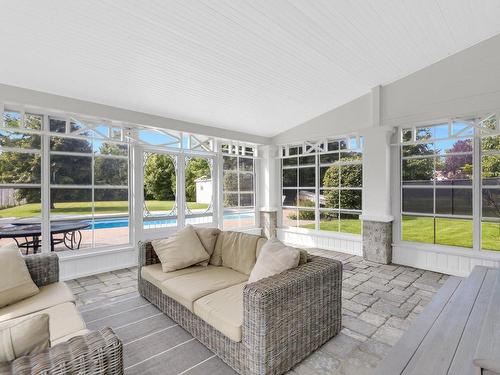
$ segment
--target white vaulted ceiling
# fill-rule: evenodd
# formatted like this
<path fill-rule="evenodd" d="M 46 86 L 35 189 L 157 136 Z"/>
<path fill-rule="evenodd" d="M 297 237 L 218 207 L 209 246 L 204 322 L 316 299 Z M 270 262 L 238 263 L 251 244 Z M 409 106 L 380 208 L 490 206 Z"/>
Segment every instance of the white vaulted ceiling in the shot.
<path fill-rule="evenodd" d="M 272 136 L 332 109 L 368 92 L 374 86 L 391 82 L 499 33 L 500 29 L 500 0 L 343 0 L 154 0 L 142 1 L 120 0 L 0 0 L 0 82 L 75 98 L 183 120 L 266 136 Z"/>

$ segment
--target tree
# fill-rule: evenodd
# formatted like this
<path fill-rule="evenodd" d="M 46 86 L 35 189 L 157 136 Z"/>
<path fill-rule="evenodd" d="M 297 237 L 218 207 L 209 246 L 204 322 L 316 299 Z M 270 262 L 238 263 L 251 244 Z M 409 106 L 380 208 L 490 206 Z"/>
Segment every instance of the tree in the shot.
<path fill-rule="evenodd" d="M 487 189 L 486 186 L 499 185 L 500 183 L 500 155 L 488 154 L 482 157 L 482 170 L 481 177 L 482 175 L 483 192 L 482 196 L 483 202 L 483 211 L 487 217 L 500 218 L 500 203 L 498 200 L 499 194 L 497 189 Z M 485 151 L 500 150 L 500 136 L 484 137 L 481 142 L 482 150 Z M 500 224 L 498 227 L 500 232 Z"/>
<path fill-rule="evenodd" d="M 173 160 L 169 155 L 152 153 L 147 158 L 144 169 L 144 188 L 145 200 L 175 200 L 176 182 L 176 175 Z"/>
<path fill-rule="evenodd" d="M 99 185 L 126 186 L 128 185 L 128 160 L 124 159 L 101 157 L 97 155 L 94 162 L 94 184 Z M 127 200 L 127 195 L 123 190 L 115 189 L 108 189 L 104 190 L 100 189 L 95 191 L 95 201 L 110 201 Z M 100 155 L 128 156 L 128 145 L 109 143 L 104 142 L 99 148 Z"/>
<path fill-rule="evenodd" d="M 353 164 L 351 165 L 345 165 L 341 166 L 337 165 L 333 165 L 328 168 L 323 178 L 323 186 L 328 188 L 349 187 L 362 187 L 362 164 Z M 324 190 L 324 198 L 326 207 L 331 208 L 361 209 L 361 195 L 359 191 L 355 190 Z"/>
<path fill-rule="evenodd" d="M 25 183 L 41 183 L 41 158 L 39 154 L 29 154 L 18 152 L 0 153 L 0 181 L 16 184 Z M 91 162 L 80 156 L 52 155 L 50 160 L 51 168 L 51 183 L 63 185 L 77 184 L 91 184 Z M 58 137 L 51 137 L 50 144 L 51 151 L 70 151 L 90 154 L 92 150 L 91 144 L 86 140 Z M 41 136 L 33 134 L 22 134 L 18 133 L 2 137 L 2 146 L 26 149 L 40 149 L 41 141 Z M 87 191 L 80 189 L 51 189 L 51 208 L 55 207 L 53 203 L 68 201 L 87 201 L 89 196 Z M 15 191 L 16 200 L 28 203 L 40 203 L 40 190 L 35 188 L 20 188 Z M 36 116 L 26 116 L 26 128 L 41 129 L 41 118 Z M 17 117 L 8 115 L 5 119 L 6 125 L 14 130 L 19 127 L 20 121 Z"/>
<path fill-rule="evenodd" d="M 186 166 L 185 173 L 185 193 L 187 202 L 192 202 L 196 201 L 196 184 L 195 179 L 202 178 L 211 179 L 211 171 L 209 163 L 207 159 L 199 157 L 194 157 L 189 160 Z"/>
<path fill-rule="evenodd" d="M 444 178 L 455 181 L 460 180 L 470 180 L 472 173 L 472 154 L 467 155 L 453 155 L 447 156 L 441 168 Z M 472 139 L 466 139 L 464 140 L 459 140 L 454 143 L 451 149 L 447 150 L 447 153 L 451 153 L 472 152 Z"/>
<path fill-rule="evenodd" d="M 239 206 L 238 197 L 238 193 L 226 193 L 227 191 L 234 192 L 238 191 L 238 171 L 224 171 L 223 178 L 224 203 L 224 207 L 235 207 Z"/>
<path fill-rule="evenodd" d="M 0 182 L 5 183 L 19 184 L 24 183 L 41 183 L 41 162 L 40 155 L 11 152 L 2 152 L 0 155 Z M 5 147 L 28 149 L 40 149 L 41 145 L 41 138 L 39 135 L 15 133 L 11 135 L 8 133 L 1 137 L 0 144 Z M 40 203 L 40 191 L 37 189 L 16 189 L 15 196 L 16 200 L 28 203 Z M 19 128 L 20 123 L 20 119 L 5 112 L 4 120 L 7 127 L 12 129 Z M 27 127 L 34 128 L 41 126 L 40 120 L 35 117 L 27 117 Z"/>
<path fill-rule="evenodd" d="M 434 158 L 430 157 L 423 157 L 425 158 L 411 159 L 407 159 L 403 161 L 402 176 L 402 180 L 406 183 L 428 181 L 432 180 L 434 172 Z M 431 144 L 426 143 L 424 144 L 404 145 L 402 150 L 403 156 L 429 156 L 435 154 Z M 430 131 L 428 135 L 430 138 Z"/>

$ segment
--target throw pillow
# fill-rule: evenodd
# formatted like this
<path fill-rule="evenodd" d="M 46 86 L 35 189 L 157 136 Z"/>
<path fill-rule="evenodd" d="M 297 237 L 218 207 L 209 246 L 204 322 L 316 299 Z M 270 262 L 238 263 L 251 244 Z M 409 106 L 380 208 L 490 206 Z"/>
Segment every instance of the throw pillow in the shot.
<path fill-rule="evenodd" d="M 158 257 L 162 265 L 163 272 L 170 272 L 191 266 L 209 259 L 209 255 L 206 251 L 192 226 L 189 225 L 177 232 L 169 238 L 151 241 L 152 246 Z"/>
<path fill-rule="evenodd" d="M 22 356 L 32 354 L 38 353 L 50 347 L 49 326 L 49 317 L 46 313 L 33 316 L 14 319 L 6 322 L 0 323 L 0 362 L 11 361 Z"/>
<path fill-rule="evenodd" d="M 306 250 L 298 248 L 295 249 L 299 250 L 300 254 L 299 266 L 307 263 L 308 261 L 308 253 Z M 265 238 L 260 238 L 257 244 L 257 249 L 256 254 L 257 258 L 259 257 L 262 247 L 267 241 L 267 239 Z"/>
<path fill-rule="evenodd" d="M 0 248 L 0 264 L 1 268 L 0 277 L 0 307 L 12 304 L 23 299 L 30 297 L 38 293 L 39 289 L 32 280 L 24 259 L 15 243 Z"/>
<path fill-rule="evenodd" d="M 249 277 L 248 284 L 280 273 L 298 266 L 300 258 L 300 252 L 299 250 L 285 245 L 280 241 L 276 239 L 270 239 L 262 247 L 260 254 L 252 271 Z"/>
<path fill-rule="evenodd" d="M 213 254 L 218 236 L 221 231 L 217 228 L 194 227 L 194 229 L 207 253 L 209 254 L 209 258 Z M 207 266 L 210 261 L 206 260 L 198 264 L 203 266 Z"/>

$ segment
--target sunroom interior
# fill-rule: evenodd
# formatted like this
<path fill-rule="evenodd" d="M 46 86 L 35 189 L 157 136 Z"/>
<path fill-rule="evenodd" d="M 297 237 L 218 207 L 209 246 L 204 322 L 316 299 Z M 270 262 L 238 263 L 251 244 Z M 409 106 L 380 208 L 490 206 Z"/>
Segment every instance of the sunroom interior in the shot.
<path fill-rule="evenodd" d="M 452 1 L 358 3 L 291 1 L 226 2 L 180 1 L 142 3 L 94 0 L 87 2 L 8 1 L 0 3 L 0 113 L 0 249 L 18 248 L 41 292 L 47 285 L 36 280 L 28 259 L 52 258 L 48 279 L 66 285 L 83 323 L 79 333 L 110 327 L 118 352 L 102 371 L 89 365 L 83 373 L 306 375 L 335 374 L 500 373 L 500 337 L 498 333 L 500 293 L 500 125 L 500 3 Z M 188 306 L 174 307 L 159 244 L 192 227 L 268 240 L 255 255 L 247 276 L 225 286 L 239 288 L 239 341 L 196 311 L 199 296 Z M 284 300 L 273 307 L 274 314 L 253 309 L 252 295 L 272 293 L 251 283 L 252 275 L 271 242 L 285 249 L 301 249 L 309 260 L 327 259 L 333 273 L 306 287 L 290 266 L 276 273 L 274 284 L 295 283 L 299 294 L 319 287 L 322 296 L 291 309 Z M 79 373 L 67 362 L 54 364 L 51 348 L 80 342 L 77 335 L 44 348 L 46 373 Z M 13 359 L 0 353 L 0 370 L 20 374 L 33 350 Z M 290 326 L 279 333 L 251 333 L 253 318 L 264 328 L 290 318 Z M 163 278 L 159 287 L 144 274 L 156 263 Z M 0 332 L 13 307 L 0 298 Z M 314 319 L 316 311 L 326 311 L 320 325 Z M 30 358 L 29 373 L 40 371 Z M 453 351 L 440 348 L 445 337 Z M 294 323 L 310 314 L 309 324 Z M 241 262 L 230 271 L 243 273 Z M 194 261 L 179 269 L 200 266 Z M 229 311 L 234 301 L 226 295 Z"/>

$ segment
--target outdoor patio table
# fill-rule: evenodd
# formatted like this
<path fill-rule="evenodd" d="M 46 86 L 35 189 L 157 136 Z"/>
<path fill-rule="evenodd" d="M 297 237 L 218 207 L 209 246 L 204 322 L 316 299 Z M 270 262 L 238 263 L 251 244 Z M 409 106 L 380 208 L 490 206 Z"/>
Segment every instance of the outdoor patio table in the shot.
<path fill-rule="evenodd" d="M 18 221 L 0 228 L 0 238 L 12 238 L 17 244 L 19 248 L 26 250 L 27 255 L 32 248 L 33 253 L 37 253 L 41 246 L 41 223 L 27 222 Z M 81 244 L 82 236 L 80 231 L 89 227 L 89 223 L 85 221 L 67 221 L 63 222 L 53 222 L 50 229 L 51 235 L 51 252 L 56 244 L 63 243 L 68 249 L 73 250 L 79 249 Z M 54 238 L 55 234 L 62 234 L 63 238 Z M 24 242 L 20 242 L 19 238 L 24 238 Z"/>

